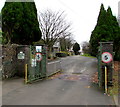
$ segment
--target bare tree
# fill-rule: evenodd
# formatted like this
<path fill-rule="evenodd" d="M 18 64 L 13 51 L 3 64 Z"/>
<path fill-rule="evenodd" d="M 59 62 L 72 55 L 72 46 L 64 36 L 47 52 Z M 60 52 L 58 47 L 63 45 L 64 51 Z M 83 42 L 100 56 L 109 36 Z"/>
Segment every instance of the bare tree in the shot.
<path fill-rule="evenodd" d="M 89 42 L 85 41 L 82 43 L 82 49 L 83 53 L 88 54 L 90 53 L 90 46 Z"/>
<path fill-rule="evenodd" d="M 60 47 L 61 51 L 66 51 L 70 50 L 74 43 L 74 38 L 73 40 L 72 33 L 71 35 L 67 37 L 63 37 L 59 38 L 60 43 Z"/>
<path fill-rule="evenodd" d="M 50 50 L 54 44 L 59 38 L 64 36 L 65 37 L 69 36 L 71 33 L 71 24 L 66 22 L 64 12 L 54 12 L 50 10 L 47 10 L 42 13 L 40 13 L 39 18 L 39 22 L 42 33 L 42 37 L 45 45 L 46 44 L 47 45 Z"/>

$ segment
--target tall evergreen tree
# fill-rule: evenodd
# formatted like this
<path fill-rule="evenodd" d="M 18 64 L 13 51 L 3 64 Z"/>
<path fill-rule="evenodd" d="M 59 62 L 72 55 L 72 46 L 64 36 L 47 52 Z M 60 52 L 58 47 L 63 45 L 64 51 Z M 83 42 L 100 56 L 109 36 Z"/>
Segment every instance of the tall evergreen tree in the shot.
<path fill-rule="evenodd" d="M 106 9 L 105 11 L 104 6 L 105 5 L 101 4 L 100 10 L 98 18 L 97 23 L 94 30 L 92 32 L 91 36 L 90 41 L 91 55 L 96 56 L 98 49 L 99 43 L 102 37 L 103 39 L 105 35 L 105 30 L 102 30 L 107 28 L 105 24 L 106 23 L 105 18 L 106 20 Z"/>
<path fill-rule="evenodd" d="M 99 43 L 100 42 L 104 42 L 113 41 L 114 45 L 114 51 L 116 54 L 115 53 L 115 58 L 116 60 L 120 59 L 120 49 L 118 45 L 120 41 L 120 30 L 116 17 L 114 16 L 113 15 L 110 7 L 108 7 L 107 12 L 104 8 L 104 6 L 102 3 L 101 7 L 97 22 L 97 23 L 94 30 L 93 31 L 91 35 L 90 42 L 91 54 L 94 56 L 98 55 L 97 54 Z"/>
<path fill-rule="evenodd" d="M 106 20 L 105 21 L 106 17 L 106 11 L 103 4 L 101 4 L 100 10 L 97 22 L 97 26 L 99 26 L 105 24 Z"/>
<path fill-rule="evenodd" d="M 80 50 L 80 45 L 76 42 L 73 47 L 73 52 L 74 50 L 75 55 L 78 55 L 78 51 Z"/>
<path fill-rule="evenodd" d="M 4 38 L 6 38 L 9 43 L 27 44 L 31 44 L 33 41 L 37 41 L 41 39 L 41 32 L 39 28 L 39 24 L 37 18 L 37 12 L 36 7 L 34 2 L 5 2 L 5 4 L 3 8 L 2 9 L 2 30 L 4 33 Z"/>

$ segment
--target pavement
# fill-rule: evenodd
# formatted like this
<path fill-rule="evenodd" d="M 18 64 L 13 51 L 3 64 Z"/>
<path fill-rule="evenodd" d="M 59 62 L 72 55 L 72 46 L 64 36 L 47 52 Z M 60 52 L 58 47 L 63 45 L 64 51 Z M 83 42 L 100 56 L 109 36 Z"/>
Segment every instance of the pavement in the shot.
<path fill-rule="evenodd" d="M 2 101 L 3 105 L 87 105 L 85 106 L 92 105 L 115 105 L 113 98 L 104 94 L 103 90 L 99 89 L 99 87 L 91 82 L 91 77 L 94 72 L 97 72 L 97 59 L 95 58 L 91 58 L 80 56 L 73 56 L 69 57 L 63 58 L 61 60 L 61 66 L 64 72 L 55 77 L 49 78 L 46 80 L 41 81 L 31 84 L 24 85 L 24 79 L 18 78 L 5 81 L 3 81 L 2 90 Z"/>
<path fill-rule="evenodd" d="M 118 103 L 118 95 L 114 95 L 113 98 L 115 105 L 118 105 L 116 106 L 120 107 L 120 105 Z"/>

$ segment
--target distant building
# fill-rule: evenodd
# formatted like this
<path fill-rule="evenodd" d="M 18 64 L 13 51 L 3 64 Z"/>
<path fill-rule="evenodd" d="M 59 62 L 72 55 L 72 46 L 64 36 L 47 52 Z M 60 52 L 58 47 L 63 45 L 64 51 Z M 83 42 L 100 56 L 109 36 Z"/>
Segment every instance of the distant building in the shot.
<path fill-rule="evenodd" d="M 60 43 L 57 41 L 53 46 L 53 56 L 56 56 L 56 53 L 60 51 Z"/>

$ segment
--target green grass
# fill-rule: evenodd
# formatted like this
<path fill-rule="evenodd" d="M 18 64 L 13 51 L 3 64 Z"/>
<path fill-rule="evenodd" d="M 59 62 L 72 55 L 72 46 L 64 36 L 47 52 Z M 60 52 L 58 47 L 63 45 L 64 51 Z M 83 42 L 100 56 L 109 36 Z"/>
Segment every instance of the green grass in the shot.
<path fill-rule="evenodd" d="M 89 54 L 82 54 L 84 55 L 80 55 L 82 56 L 94 58 L 97 58 L 93 56 L 92 56 Z"/>
<path fill-rule="evenodd" d="M 113 87 L 108 88 L 108 94 L 113 95 L 118 95 L 118 88 L 119 90 L 118 81 L 118 72 L 114 72 L 113 79 Z"/>

